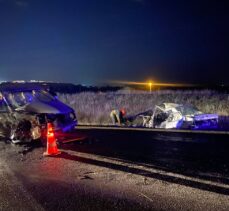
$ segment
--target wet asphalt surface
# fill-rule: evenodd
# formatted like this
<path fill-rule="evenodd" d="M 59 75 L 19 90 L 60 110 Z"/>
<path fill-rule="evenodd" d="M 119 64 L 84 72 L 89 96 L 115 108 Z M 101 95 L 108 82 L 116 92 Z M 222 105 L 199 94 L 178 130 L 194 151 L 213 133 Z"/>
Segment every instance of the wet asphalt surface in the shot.
<path fill-rule="evenodd" d="M 0 142 L 0 210 L 229 210 L 229 142 L 228 135 L 191 134 L 147 132 L 141 131 L 77 130 L 78 135 L 88 136 L 87 140 L 60 145 L 62 154 L 55 157 L 43 157 L 44 148 L 37 143 L 16 146 L 9 143 Z"/>

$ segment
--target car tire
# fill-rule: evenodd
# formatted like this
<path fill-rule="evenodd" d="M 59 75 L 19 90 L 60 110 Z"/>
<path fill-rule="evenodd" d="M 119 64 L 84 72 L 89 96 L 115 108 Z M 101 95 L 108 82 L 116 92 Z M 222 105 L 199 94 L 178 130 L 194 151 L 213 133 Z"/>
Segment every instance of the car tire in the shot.
<path fill-rule="evenodd" d="M 19 122 L 16 127 L 11 128 L 9 136 L 9 140 L 10 139 L 12 143 L 16 144 L 18 143 L 27 142 L 27 143 L 32 141 L 32 140 L 31 136 L 27 135 L 31 132 L 27 130 L 27 131 L 22 129 L 23 124 L 32 124 L 27 120 L 23 120 Z"/>

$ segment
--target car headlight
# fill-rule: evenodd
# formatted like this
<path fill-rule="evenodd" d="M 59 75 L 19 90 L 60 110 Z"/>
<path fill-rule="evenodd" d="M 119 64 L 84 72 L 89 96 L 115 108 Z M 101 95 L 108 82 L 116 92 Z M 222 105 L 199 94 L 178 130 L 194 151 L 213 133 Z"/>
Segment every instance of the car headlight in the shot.
<path fill-rule="evenodd" d="M 75 118 L 75 114 L 74 113 L 70 113 L 70 117 L 69 115 L 70 119 L 74 120 Z"/>

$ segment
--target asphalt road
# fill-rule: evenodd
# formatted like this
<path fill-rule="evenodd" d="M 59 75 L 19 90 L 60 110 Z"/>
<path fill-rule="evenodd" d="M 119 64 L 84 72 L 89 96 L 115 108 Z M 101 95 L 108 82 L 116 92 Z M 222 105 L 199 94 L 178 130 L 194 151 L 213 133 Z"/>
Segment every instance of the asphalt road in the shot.
<path fill-rule="evenodd" d="M 87 140 L 60 145 L 62 154 L 56 157 L 43 157 L 42 154 L 45 149 L 38 144 L 34 144 L 18 146 L 2 142 L 0 144 L 0 210 L 120 210 L 229 210 L 229 142 L 228 135 L 218 134 L 210 134 L 168 133 L 144 131 L 77 129 L 79 136 L 88 136 Z"/>

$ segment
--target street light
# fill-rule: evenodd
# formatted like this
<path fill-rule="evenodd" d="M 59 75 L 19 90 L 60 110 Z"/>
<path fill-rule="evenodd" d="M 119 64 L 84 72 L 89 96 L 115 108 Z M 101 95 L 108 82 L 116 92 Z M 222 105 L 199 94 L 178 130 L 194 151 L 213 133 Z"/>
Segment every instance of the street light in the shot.
<path fill-rule="evenodd" d="M 153 86 L 152 82 L 150 82 L 148 83 L 149 87 L 151 93 L 152 91 L 152 84 Z"/>

